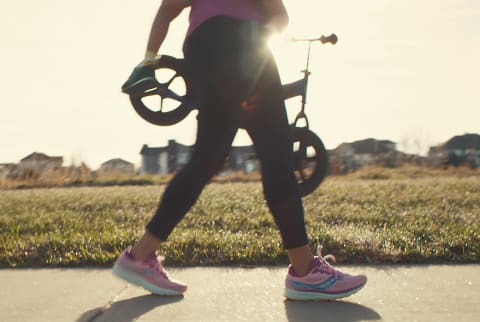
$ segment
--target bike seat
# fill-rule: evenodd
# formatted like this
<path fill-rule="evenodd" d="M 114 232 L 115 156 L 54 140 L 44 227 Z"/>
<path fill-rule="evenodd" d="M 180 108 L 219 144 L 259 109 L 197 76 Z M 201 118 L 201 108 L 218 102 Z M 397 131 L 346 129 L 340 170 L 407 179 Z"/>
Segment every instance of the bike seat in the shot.
<path fill-rule="evenodd" d="M 129 95 L 136 96 L 140 96 L 146 92 L 150 90 L 156 89 L 158 85 L 158 83 L 155 78 L 156 77 L 146 77 L 138 80 L 132 83 L 128 84 L 127 83 L 122 86 L 122 92 Z"/>
<path fill-rule="evenodd" d="M 154 89 L 158 83 L 155 77 L 155 71 L 153 65 L 149 65 L 139 66 L 135 67 L 133 71 L 127 81 L 123 84 L 121 88 L 124 93 L 131 95 L 137 93 L 141 94 L 150 89 Z"/>

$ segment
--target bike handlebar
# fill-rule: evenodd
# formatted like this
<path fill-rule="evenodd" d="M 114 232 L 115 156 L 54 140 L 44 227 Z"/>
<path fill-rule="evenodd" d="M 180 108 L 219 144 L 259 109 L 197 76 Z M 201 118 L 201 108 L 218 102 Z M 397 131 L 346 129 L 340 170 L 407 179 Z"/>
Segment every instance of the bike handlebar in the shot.
<path fill-rule="evenodd" d="M 291 41 L 298 42 L 311 42 L 318 41 L 322 42 L 322 44 L 330 43 L 333 45 L 337 44 L 338 38 L 333 32 L 331 35 L 327 36 L 322 35 L 321 37 L 317 38 L 292 38 Z"/>

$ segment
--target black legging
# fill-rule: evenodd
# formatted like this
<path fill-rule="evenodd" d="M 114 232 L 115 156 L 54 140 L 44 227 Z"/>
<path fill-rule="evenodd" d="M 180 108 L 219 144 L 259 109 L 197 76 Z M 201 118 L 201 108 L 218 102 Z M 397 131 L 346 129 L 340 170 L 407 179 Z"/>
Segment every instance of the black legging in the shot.
<path fill-rule="evenodd" d="M 199 104 L 197 136 L 190 160 L 173 178 L 166 189 L 156 212 L 147 226 L 147 230 L 162 240 L 166 240 L 170 233 L 196 201 L 204 187 L 223 166 L 238 128 L 245 128 L 254 144 L 261 166 L 263 187 L 266 200 L 281 234 L 284 247 L 288 249 L 306 245 L 308 241 L 305 229 L 303 208 L 293 168 L 292 140 L 283 98 L 280 79 L 275 62 L 271 54 L 261 42 L 256 24 L 225 17 L 216 17 L 210 19 L 195 30 L 187 39 L 184 46 L 184 54 L 189 76 L 188 82 L 191 86 L 190 90 Z M 248 102 L 244 101 L 246 97 L 250 98 Z"/>

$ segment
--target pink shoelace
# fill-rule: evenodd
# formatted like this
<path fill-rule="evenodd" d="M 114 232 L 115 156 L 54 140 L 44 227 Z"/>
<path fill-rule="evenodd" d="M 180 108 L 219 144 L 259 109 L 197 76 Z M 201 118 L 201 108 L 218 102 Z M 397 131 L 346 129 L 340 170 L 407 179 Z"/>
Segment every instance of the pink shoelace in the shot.
<path fill-rule="evenodd" d="M 322 256 L 322 246 L 320 245 L 318 246 L 317 247 L 317 258 L 319 259 L 320 265 L 320 271 L 324 273 L 332 274 L 336 276 L 342 273 L 334 269 L 332 265 L 327 261 L 330 260 L 334 263 L 336 263 L 336 259 L 334 255 L 330 254 L 325 255 L 327 256 Z"/>
<path fill-rule="evenodd" d="M 163 267 L 162 263 L 163 257 L 160 256 L 155 252 L 145 259 L 145 263 L 155 271 L 165 278 L 169 279 L 167 273 Z"/>

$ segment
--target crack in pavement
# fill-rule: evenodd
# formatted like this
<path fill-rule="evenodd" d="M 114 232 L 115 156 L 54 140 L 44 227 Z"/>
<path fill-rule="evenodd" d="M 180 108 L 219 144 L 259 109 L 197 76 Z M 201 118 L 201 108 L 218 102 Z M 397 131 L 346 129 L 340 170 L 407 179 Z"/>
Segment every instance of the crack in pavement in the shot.
<path fill-rule="evenodd" d="M 129 287 L 129 284 L 127 284 L 115 295 L 103 306 L 96 309 L 97 311 L 94 315 L 87 320 L 83 320 L 81 319 L 76 322 L 94 322 L 100 317 L 107 311 L 110 309 L 113 304 L 117 301 L 119 297 L 125 293 Z"/>

